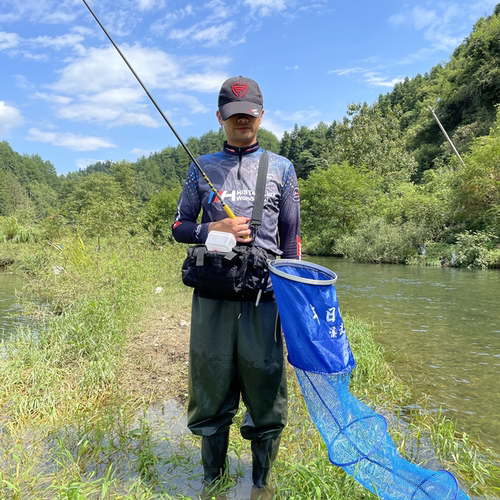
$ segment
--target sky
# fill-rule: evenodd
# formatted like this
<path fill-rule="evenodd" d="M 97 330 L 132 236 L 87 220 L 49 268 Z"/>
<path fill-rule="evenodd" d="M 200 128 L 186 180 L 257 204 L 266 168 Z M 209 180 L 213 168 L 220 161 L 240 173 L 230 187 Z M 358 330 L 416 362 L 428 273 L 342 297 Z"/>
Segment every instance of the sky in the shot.
<path fill-rule="evenodd" d="M 215 114 L 219 88 L 226 78 L 240 75 L 252 78 L 260 84 L 264 98 L 263 126 L 280 138 L 295 125 L 313 127 L 322 121 L 328 123 L 342 119 L 350 102 L 366 102 L 370 104 L 404 78 L 426 73 L 438 63 L 448 61 L 453 51 L 470 32 L 479 17 L 491 15 L 498 0 L 409 1 L 281 0 L 120 0 L 87 0 L 90 6 L 124 54 L 181 138 L 198 137 L 219 127 Z M 132 160 L 179 143 L 81 0 L 0 0 L 0 141 L 6 141 L 20 154 L 37 154 L 53 163 L 58 174 L 73 172 L 97 161 Z"/>

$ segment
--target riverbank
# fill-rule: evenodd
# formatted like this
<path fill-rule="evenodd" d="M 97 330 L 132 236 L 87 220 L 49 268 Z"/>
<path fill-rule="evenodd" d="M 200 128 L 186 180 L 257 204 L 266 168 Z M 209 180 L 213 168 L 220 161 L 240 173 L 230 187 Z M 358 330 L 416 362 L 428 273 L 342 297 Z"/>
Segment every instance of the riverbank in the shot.
<path fill-rule="evenodd" d="M 7 358 L 0 362 L 3 376 L 0 387 L 0 496 L 11 499 L 38 498 L 194 498 L 201 486 L 198 441 L 185 432 L 184 415 L 187 381 L 187 353 L 191 291 L 182 285 L 179 271 L 186 247 L 174 244 L 159 251 L 142 240 L 129 238 L 104 245 L 98 253 L 92 243 L 76 238 L 62 243 L 33 245 L 20 252 L 17 245 L 14 268 L 27 276 L 28 283 L 23 295 L 36 321 L 36 330 L 20 332 L 16 340 L 5 345 Z M 300 393 L 292 368 L 288 366 L 290 393 L 290 422 L 285 431 L 274 475 L 279 498 L 369 499 L 374 497 L 328 461 L 326 447 L 311 422 Z M 404 454 L 416 462 L 435 468 L 438 460 L 478 496 L 494 495 L 498 488 L 498 459 L 481 448 L 470 436 L 457 433 L 449 420 L 415 413 L 402 420 L 391 418 L 390 433 Z M 357 365 L 350 384 L 355 395 L 377 411 L 392 415 L 415 401 L 410 389 L 395 376 L 390 367 L 392 353 L 374 344 L 372 327 L 350 316 L 344 318 Z M 249 486 L 249 448 L 236 431 L 244 413 L 241 408 L 231 432 L 231 470 L 225 485 L 230 488 L 231 498 L 243 498 Z M 9 254 L 4 246 L 0 255 Z"/>

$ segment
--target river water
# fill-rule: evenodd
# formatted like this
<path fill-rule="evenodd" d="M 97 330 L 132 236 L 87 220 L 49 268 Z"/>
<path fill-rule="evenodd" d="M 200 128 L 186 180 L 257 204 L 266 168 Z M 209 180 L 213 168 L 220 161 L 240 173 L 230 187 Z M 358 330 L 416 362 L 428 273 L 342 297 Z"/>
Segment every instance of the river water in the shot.
<path fill-rule="evenodd" d="M 22 285 L 21 277 L 3 272 L 0 267 L 0 341 L 7 338 L 12 334 L 19 322 L 19 317 L 21 309 L 16 299 L 15 291 L 20 289 Z"/>
<path fill-rule="evenodd" d="M 473 270 L 414 266 L 359 264 L 340 259 L 311 257 L 306 259 L 335 271 L 338 277 L 336 285 L 340 309 L 382 326 L 376 340 L 380 343 L 394 348 L 402 354 L 394 367 L 399 375 L 413 384 L 416 394 L 428 394 L 429 408 L 437 411 L 440 406 L 457 421 L 458 428 L 471 434 L 496 451 L 500 453 L 500 382 L 500 270 Z"/>

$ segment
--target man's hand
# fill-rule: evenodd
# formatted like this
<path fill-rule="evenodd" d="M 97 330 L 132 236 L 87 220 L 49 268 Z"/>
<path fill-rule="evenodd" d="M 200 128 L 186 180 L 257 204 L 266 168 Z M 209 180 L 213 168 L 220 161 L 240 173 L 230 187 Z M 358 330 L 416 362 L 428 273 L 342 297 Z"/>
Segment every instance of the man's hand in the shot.
<path fill-rule="evenodd" d="M 228 218 L 215 222 L 209 223 L 209 232 L 213 230 L 231 233 L 235 236 L 237 242 L 243 243 L 247 243 L 251 241 L 250 235 L 251 231 L 248 225 L 250 218 L 238 216 L 234 218 Z"/>

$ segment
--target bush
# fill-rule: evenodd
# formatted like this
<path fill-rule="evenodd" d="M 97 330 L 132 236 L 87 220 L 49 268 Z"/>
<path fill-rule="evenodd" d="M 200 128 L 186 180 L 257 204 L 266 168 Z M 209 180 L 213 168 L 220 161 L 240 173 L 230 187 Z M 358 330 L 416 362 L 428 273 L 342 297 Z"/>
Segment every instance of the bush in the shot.
<path fill-rule="evenodd" d="M 500 268 L 500 248 L 495 248 L 495 249 L 487 251 L 486 257 L 487 259 L 489 269 L 490 268 Z"/>
<path fill-rule="evenodd" d="M 32 228 L 26 228 L 19 224 L 17 218 L 13 217 L 7 217 L 3 218 L 0 218 L 0 242 L 12 241 L 14 243 L 20 243 L 37 242 L 37 232 Z"/>
<path fill-rule="evenodd" d="M 171 225 L 173 224 L 177 208 L 177 203 L 180 193 L 180 189 L 174 188 L 169 190 L 164 188 L 158 193 L 154 195 L 144 208 L 141 215 L 141 225 L 143 229 L 147 231 L 150 236 L 152 242 L 158 244 L 162 244 L 172 240 L 171 233 Z"/>
<path fill-rule="evenodd" d="M 374 218 L 364 222 L 352 235 L 343 235 L 337 242 L 335 246 L 336 252 L 357 261 L 382 263 L 405 263 L 408 259 L 417 255 L 417 248 L 422 242 L 423 228 L 410 221 L 399 226 L 389 225 L 381 218 Z"/>
<path fill-rule="evenodd" d="M 490 233 L 479 231 L 474 232 L 467 231 L 457 236 L 457 242 L 455 248 L 455 258 L 452 262 L 453 267 L 484 268 L 490 267 L 491 259 L 496 259 L 497 251 L 491 252 L 492 241 L 497 238 Z"/>
<path fill-rule="evenodd" d="M 0 232 L 3 234 L 6 241 L 12 240 L 19 232 L 23 226 L 20 225 L 15 217 L 5 217 L 0 219 Z"/>

